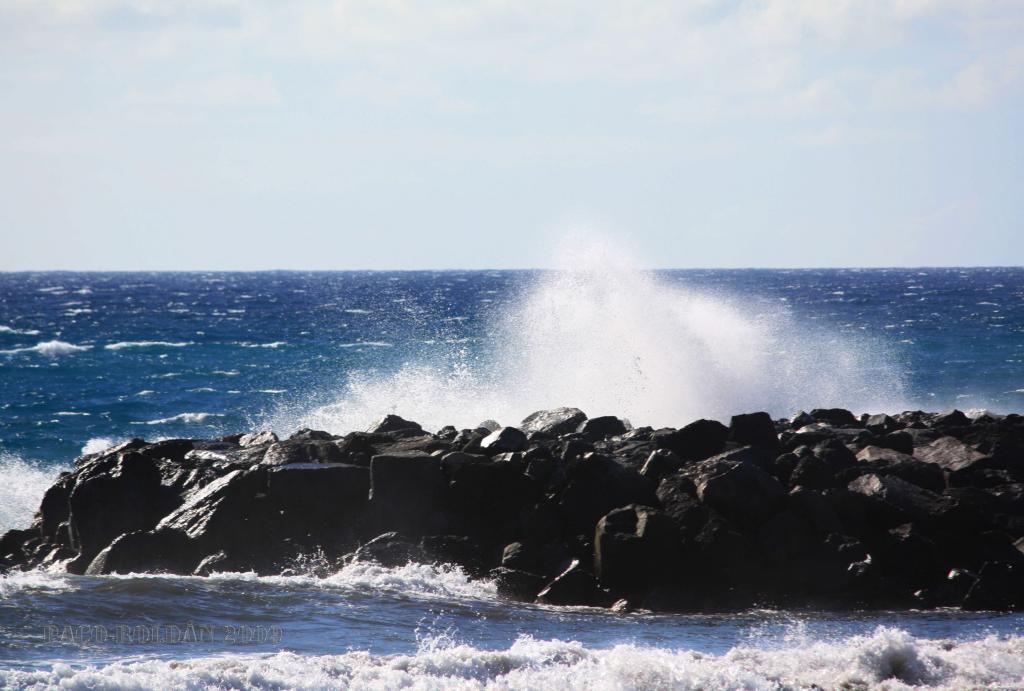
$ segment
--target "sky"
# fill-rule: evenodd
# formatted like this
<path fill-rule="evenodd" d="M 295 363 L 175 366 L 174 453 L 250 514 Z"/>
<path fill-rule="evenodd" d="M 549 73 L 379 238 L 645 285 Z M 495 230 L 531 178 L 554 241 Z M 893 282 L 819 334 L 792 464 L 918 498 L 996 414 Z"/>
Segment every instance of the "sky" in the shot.
<path fill-rule="evenodd" d="M 635 246 L 651 267 L 758 267 L 1024 265 L 1024 3 L 1020 0 L 697 0 L 686 2 L 483 0 L 478 2 L 189 0 L 0 0 L 0 270 L 527 268 L 553 266 L 556 241 L 568 231 L 593 230 Z"/>

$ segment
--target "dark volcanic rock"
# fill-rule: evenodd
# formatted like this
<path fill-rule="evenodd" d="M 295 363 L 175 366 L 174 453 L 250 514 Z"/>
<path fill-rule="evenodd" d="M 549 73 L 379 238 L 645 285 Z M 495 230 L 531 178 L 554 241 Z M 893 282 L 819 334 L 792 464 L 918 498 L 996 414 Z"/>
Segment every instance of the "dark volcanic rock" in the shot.
<path fill-rule="evenodd" d="M 677 430 L 668 430 L 655 433 L 655 441 L 659 446 L 670 450 L 684 460 L 702 460 L 720 453 L 725 449 L 726 442 L 729 437 L 729 429 L 718 421 L 702 419 L 691 423 Z"/>
<path fill-rule="evenodd" d="M 481 450 L 491 454 L 521 451 L 526 448 L 527 442 L 526 434 L 523 431 L 513 427 L 502 427 L 493 431 L 479 443 Z"/>
<path fill-rule="evenodd" d="M 542 433 L 556 437 L 576 431 L 588 417 L 578 408 L 561 407 L 553 409 L 534 412 L 523 420 L 520 427 L 525 434 Z"/>
<path fill-rule="evenodd" d="M 774 449 L 780 446 L 774 423 L 769 414 L 764 412 L 757 412 L 748 414 L 737 415 L 732 417 L 729 429 L 729 439 L 740 445 L 747 445 Z"/>
<path fill-rule="evenodd" d="M 703 504 L 742 524 L 754 525 L 764 521 L 781 508 L 786 498 L 786 491 L 777 480 L 751 463 L 711 459 L 702 463 L 705 467 L 699 469 L 696 484 L 697 496 Z"/>
<path fill-rule="evenodd" d="M 597 523 L 594 541 L 594 573 L 602 583 L 619 589 L 634 589 L 672 581 L 680 566 L 679 535 L 676 526 L 670 518 L 651 507 L 632 505 L 611 511 Z"/>
<path fill-rule="evenodd" d="M 447 483 L 438 458 L 421 452 L 413 452 L 399 455 L 380 455 L 373 457 L 370 467 L 371 490 L 370 505 L 377 530 L 396 531 L 406 535 L 415 536 L 446 533 L 447 523 L 443 498 Z"/>
<path fill-rule="evenodd" d="M 601 590 L 594 576 L 583 569 L 579 561 L 575 559 L 566 570 L 546 585 L 537 595 L 537 601 L 546 604 L 554 605 L 603 606 L 609 604 L 609 598 L 605 592 Z"/>
<path fill-rule="evenodd" d="M 415 422 L 406 420 L 396 415 L 389 414 L 367 429 L 367 432 L 377 434 L 396 432 L 406 432 L 412 430 L 422 432 L 421 426 Z"/>
<path fill-rule="evenodd" d="M 304 429 L 281 441 L 268 431 L 212 439 L 171 439 L 151 444 L 138 439 L 76 460 L 74 472 L 62 474 L 45 494 L 32 524 L 0 536 L 0 569 L 63 568 L 76 573 L 166 572 L 205 575 L 221 571 L 253 570 L 261 574 L 288 573 L 329 564 L 348 558 L 399 566 L 411 561 L 457 564 L 473 577 L 489 574 L 503 595 L 526 601 L 607 606 L 614 601 L 672 611 L 714 611 L 753 606 L 876 607 L 959 606 L 971 609 L 1024 610 L 1024 417 L 912 413 L 854 418 L 842 409 L 818 409 L 775 423 L 764 412 L 734 417 L 730 428 L 702 419 L 679 430 L 636 428 L 614 416 L 588 420 L 574 408 L 532 414 L 522 426 L 427 433 L 416 424 L 391 415 L 371 430 L 340 436 Z"/>
<path fill-rule="evenodd" d="M 591 418 L 586 420 L 579 425 L 577 432 L 583 436 L 587 441 L 595 441 L 609 437 L 618 436 L 624 434 L 628 429 L 627 425 L 620 419 L 613 416 L 600 416 L 602 417 Z"/>

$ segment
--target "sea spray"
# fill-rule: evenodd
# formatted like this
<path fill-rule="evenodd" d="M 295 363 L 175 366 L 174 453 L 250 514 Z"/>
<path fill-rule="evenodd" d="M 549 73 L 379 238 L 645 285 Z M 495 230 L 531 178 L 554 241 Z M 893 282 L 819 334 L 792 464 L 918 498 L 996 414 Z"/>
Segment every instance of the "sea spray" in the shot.
<path fill-rule="evenodd" d="M 12 455 L 0 451 L 0 535 L 12 528 L 25 528 L 30 524 L 45 491 L 56 479 L 62 467 L 32 463 Z"/>
<path fill-rule="evenodd" d="M 608 242 L 575 238 L 562 244 L 555 270 L 542 273 L 509 307 L 496 315 L 487 331 L 486 347 L 474 351 L 460 343 L 434 361 L 409 361 L 393 372 L 351 372 L 337 401 L 303 410 L 281 406 L 268 423 L 281 431 L 307 426 L 342 433 L 363 428 L 384 413 L 397 412 L 434 430 L 447 423 L 467 428 L 491 417 L 512 425 L 534 410 L 565 405 L 580 407 L 590 415 L 622 414 L 636 424 L 678 426 L 701 417 L 724 419 L 738 411 L 766 410 L 778 416 L 817 406 L 844 406 L 861 412 L 898 409 L 905 388 L 895 359 L 885 343 L 838 333 L 837 327 L 814 327 L 801 323 L 800 316 L 753 296 L 716 294 L 687 289 L 647 270 Z"/>

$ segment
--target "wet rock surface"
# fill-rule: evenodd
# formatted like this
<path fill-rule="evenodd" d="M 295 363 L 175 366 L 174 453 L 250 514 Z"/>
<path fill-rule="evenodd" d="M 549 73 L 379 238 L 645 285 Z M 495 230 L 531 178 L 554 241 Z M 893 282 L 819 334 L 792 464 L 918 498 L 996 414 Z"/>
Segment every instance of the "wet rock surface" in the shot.
<path fill-rule="evenodd" d="M 394 414 L 347 436 L 305 429 L 285 438 L 263 430 L 216 439 L 135 440 L 81 458 L 46 491 L 33 524 L 0 536 L 0 570 L 47 568 L 92 575 L 151 572 L 204 575 L 233 569 L 282 574 L 310 554 L 340 565 L 355 560 L 398 566 L 411 562 L 457 563 L 474 577 L 490 578 L 507 598 L 558 605 L 610 606 L 617 602 L 664 611 L 713 611 L 753 606 L 830 607 L 949 607 L 998 610 L 1024 610 L 1024 416 L 968 416 L 958 411 L 864 415 L 823 407 L 781 421 L 759 412 L 737 414 L 727 425 L 705 419 L 655 431 L 609 415 L 589 418 L 577 408 L 561 408 L 534 413 L 517 425 L 484 424 L 474 429 L 443 428 L 435 434 Z"/>

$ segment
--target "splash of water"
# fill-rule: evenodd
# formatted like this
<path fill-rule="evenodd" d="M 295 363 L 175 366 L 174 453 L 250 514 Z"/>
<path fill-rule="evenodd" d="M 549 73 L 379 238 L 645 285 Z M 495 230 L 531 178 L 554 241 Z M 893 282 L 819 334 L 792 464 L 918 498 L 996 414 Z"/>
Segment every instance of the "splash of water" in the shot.
<path fill-rule="evenodd" d="M 307 426 L 341 433 L 364 428 L 383 413 L 396 412 L 434 430 L 447 423 L 466 428 L 490 417 L 514 425 L 534 410 L 566 405 L 580 407 L 591 416 L 613 414 L 629 418 L 635 424 L 676 427 L 701 417 L 723 419 L 740 412 L 766 410 L 781 417 L 802 408 L 842 406 L 858 411 L 894 410 L 903 396 L 903 382 L 885 345 L 808 327 L 781 308 L 769 307 L 756 296 L 726 296 L 690 291 L 642 268 L 612 244 L 576 239 L 562 245 L 556 270 L 544 273 L 494 325 L 489 358 L 462 349 L 451 352 L 445 362 L 408 363 L 393 374 L 351 373 L 341 399 L 298 416 L 279 415 L 272 423 L 276 428 Z"/>
<path fill-rule="evenodd" d="M 62 468 L 31 463 L 12 455 L 0 452 L 0 535 L 10 529 L 28 527 L 45 491 L 56 479 Z"/>

